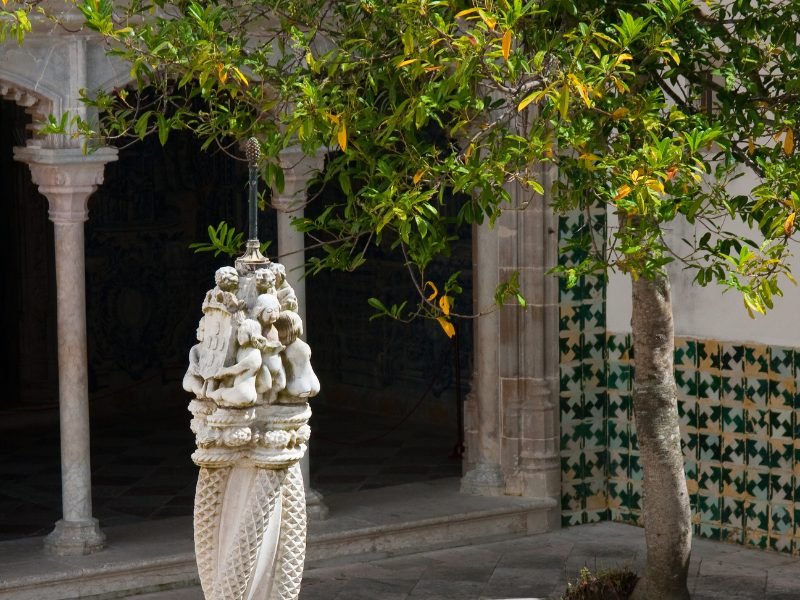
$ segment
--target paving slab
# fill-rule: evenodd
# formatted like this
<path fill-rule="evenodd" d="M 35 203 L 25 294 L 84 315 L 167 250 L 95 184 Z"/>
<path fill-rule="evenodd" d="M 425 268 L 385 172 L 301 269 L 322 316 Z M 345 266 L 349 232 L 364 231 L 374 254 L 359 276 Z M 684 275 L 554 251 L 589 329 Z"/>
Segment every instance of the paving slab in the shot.
<path fill-rule="evenodd" d="M 397 555 L 516 537 L 547 530 L 559 518 L 556 501 L 513 497 L 486 498 L 459 494 L 459 478 L 448 478 L 386 488 L 373 489 L 328 496 L 329 520 L 310 523 L 306 564 L 308 568 L 365 562 Z M 94 600 L 111 600 L 126 595 L 141 594 L 194 585 L 198 580 L 193 550 L 192 520 L 188 516 L 107 528 L 108 547 L 103 552 L 83 557 L 51 557 L 44 554 L 41 537 L 0 542 L 0 600 L 67 600 L 90 597 Z M 383 581 L 380 576 L 368 576 L 365 581 Z M 486 558 L 475 555 L 472 560 L 482 564 Z"/>
<path fill-rule="evenodd" d="M 590 561 L 610 566 L 626 566 L 632 554 L 643 558 L 644 534 L 641 528 L 613 523 L 577 527 L 501 541 L 336 566 L 306 569 L 299 600 L 555 600 L 563 594 L 568 580 L 575 580 L 581 563 Z M 697 539 L 694 543 L 693 557 L 690 569 L 690 585 L 693 600 L 800 600 L 800 559 L 778 553 L 738 547 L 719 542 Z M 199 588 L 133 597 L 129 600 L 203 600 Z"/>
<path fill-rule="evenodd" d="M 343 520 L 314 525 L 310 534 L 311 549 L 320 535 L 332 548 L 349 543 L 341 537 L 349 531 L 380 531 L 391 536 L 392 528 L 420 533 L 434 522 L 448 523 L 460 511 L 471 510 L 484 528 L 484 536 L 450 541 L 451 548 L 407 547 L 394 556 L 385 548 L 341 558 L 338 563 L 327 559 L 308 562 L 299 600 L 554 600 L 564 592 L 568 580 L 574 580 L 584 564 L 591 568 L 640 567 L 645 559 L 644 531 L 637 527 L 615 523 L 590 524 L 533 535 L 520 530 L 512 537 L 492 538 L 491 517 L 520 508 L 519 499 L 505 499 L 506 505 L 489 498 L 460 497 L 452 483 L 442 482 L 390 491 L 374 490 L 373 504 L 358 510 L 365 495 L 331 498 L 334 515 L 340 514 Z M 2 586 L 8 584 L 9 577 L 45 579 L 51 593 L 61 576 L 85 586 L 100 575 L 88 568 L 93 564 L 130 581 L 138 575 L 134 565 L 171 564 L 186 570 L 180 582 L 154 578 L 152 585 L 130 593 L 110 592 L 103 597 L 136 600 L 203 600 L 202 592 L 193 582 L 193 556 L 191 552 L 191 521 L 186 518 L 142 524 L 109 529 L 109 549 L 101 555 L 63 559 L 45 556 L 36 538 L 0 544 L 0 599 L 73 598 L 77 595 L 39 595 L 31 588 L 22 595 L 2 593 Z M 800 557 L 695 538 L 689 580 L 693 600 L 800 600 Z M 416 493 L 418 510 L 429 510 L 419 525 L 407 520 L 414 512 L 407 506 Z M 445 502 L 430 502 L 426 495 L 454 495 Z M 187 586 L 180 589 L 164 589 L 178 585 Z"/>
<path fill-rule="evenodd" d="M 575 580 L 582 565 L 595 565 L 608 568 L 642 565 L 644 558 L 644 531 L 636 527 L 614 523 L 601 523 L 473 546 L 433 551 L 397 558 L 381 559 L 370 563 L 373 569 L 365 570 L 362 565 L 343 565 L 336 569 L 310 569 L 306 573 L 299 600 L 335 599 L 344 600 L 361 584 L 374 591 L 371 581 L 373 577 L 384 578 L 388 584 L 403 570 L 407 576 L 418 576 L 418 582 L 405 597 L 399 587 L 393 588 L 391 598 L 411 600 L 555 600 L 563 594 L 568 580 Z M 800 559 L 783 554 L 740 547 L 696 538 L 690 570 L 690 585 L 693 600 L 800 600 Z M 381 595 L 367 596 L 379 600 Z"/>

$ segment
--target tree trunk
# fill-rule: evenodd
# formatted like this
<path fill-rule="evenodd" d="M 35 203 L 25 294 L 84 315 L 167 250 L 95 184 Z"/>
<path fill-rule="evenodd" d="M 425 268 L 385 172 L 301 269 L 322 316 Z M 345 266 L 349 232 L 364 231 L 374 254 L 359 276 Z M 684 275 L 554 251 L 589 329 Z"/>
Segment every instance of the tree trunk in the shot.
<path fill-rule="evenodd" d="M 645 570 L 632 596 L 632 600 L 685 600 L 689 598 L 687 579 L 691 545 L 691 513 L 683 463 L 677 406 L 677 394 L 673 367 L 674 357 L 674 333 L 669 281 L 667 273 L 653 279 L 640 278 L 633 281 L 632 327 L 635 368 L 633 391 L 633 403 L 640 454 L 644 474 L 643 513 L 647 551 Z"/>

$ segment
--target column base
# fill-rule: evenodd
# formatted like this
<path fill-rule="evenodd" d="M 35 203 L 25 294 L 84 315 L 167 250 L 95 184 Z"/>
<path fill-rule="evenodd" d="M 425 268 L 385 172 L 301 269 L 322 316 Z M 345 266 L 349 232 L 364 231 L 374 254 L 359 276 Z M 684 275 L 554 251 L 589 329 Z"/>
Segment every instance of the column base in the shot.
<path fill-rule="evenodd" d="M 505 490 L 505 483 L 503 475 L 499 465 L 486 463 L 480 463 L 462 476 L 460 489 L 461 493 L 465 494 L 489 496 L 496 496 L 503 495 Z"/>
<path fill-rule="evenodd" d="M 105 546 L 106 535 L 100 530 L 97 518 L 83 521 L 70 521 L 60 520 L 56 522 L 55 528 L 44 540 L 45 549 L 47 553 L 63 556 L 87 555 L 102 550 Z"/>
<path fill-rule="evenodd" d="M 325 505 L 322 494 L 314 489 L 308 488 L 306 491 L 306 508 L 307 516 L 310 521 L 318 521 L 325 520 L 328 515 L 328 507 Z"/>

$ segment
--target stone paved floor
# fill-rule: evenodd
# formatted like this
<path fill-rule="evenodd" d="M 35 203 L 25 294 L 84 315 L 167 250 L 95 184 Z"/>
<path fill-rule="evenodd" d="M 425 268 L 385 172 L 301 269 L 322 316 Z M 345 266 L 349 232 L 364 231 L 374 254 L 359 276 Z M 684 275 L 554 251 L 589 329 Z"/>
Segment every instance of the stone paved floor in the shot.
<path fill-rule="evenodd" d="M 521 600 L 558 598 L 565 588 L 568 579 L 574 579 L 583 565 L 593 569 L 605 569 L 623 566 L 640 567 L 644 556 L 644 530 L 623 524 L 604 523 L 574 527 L 554 532 L 499 542 L 423 553 L 349 565 L 314 569 L 306 572 L 299 600 Z M 693 600 L 800 600 L 800 558 L 706 540 L 695 540 L 689 582 Z M 202 594 L 198 588 L 133 597 L 129 600 L 202 600 Z"/>
<path fill-rule="evenodd" d="M 184 404 L 161 408 L 157 415 L 146 419 L 132 409 L 129 415 L 116 410 L 110 418 L 94 418 L 92 425 L 93 513 L 104 527 L 192 514 L 197 469 L 189 458 L 194 448 L 193 437 L 188 428 L 189 416 Z M 324 494 L 351 491 L 460 475 L 460 461 L 449 457 L 455 438 L 454 428 L 433 427 L 409 421 L 379 439 L 372 439 L 391 429 L 399 419 L 362 415 L 318 407 L 312 420 L 316 440 L 311 445 L 312 485 Z M 0 541 L 48 533 L 61 515 L 59 444 L 57 417 L 49 419 L 40 419 L 38 425 L 21 428 L 6 423 L 3 432 L 3 451 L 0 455 Z"/>

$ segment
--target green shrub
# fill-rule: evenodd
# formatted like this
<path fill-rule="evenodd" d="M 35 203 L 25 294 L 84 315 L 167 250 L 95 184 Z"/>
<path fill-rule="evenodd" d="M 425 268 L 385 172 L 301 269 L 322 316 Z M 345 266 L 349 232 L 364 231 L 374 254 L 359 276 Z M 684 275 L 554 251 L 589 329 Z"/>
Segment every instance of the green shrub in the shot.
<path fill-rule="evenodd" d="M 574 583 L 568 584 L 566 593 L 562 596 L 561 600 L 628 600 L 639 578 L 634 572 L 627 568 L 598 572 L 595 576 L 585 566 L 580 572 L 578 580 Z"/>

